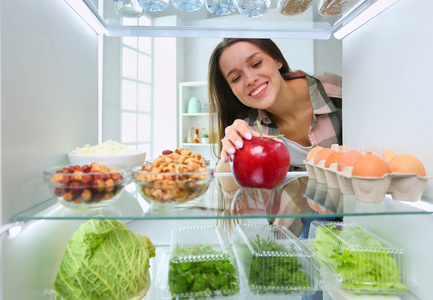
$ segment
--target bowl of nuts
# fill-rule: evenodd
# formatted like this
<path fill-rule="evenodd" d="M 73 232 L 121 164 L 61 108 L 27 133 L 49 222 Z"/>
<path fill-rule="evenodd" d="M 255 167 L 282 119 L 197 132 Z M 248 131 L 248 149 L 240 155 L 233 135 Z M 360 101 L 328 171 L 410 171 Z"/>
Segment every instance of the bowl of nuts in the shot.
<path fill-rule="evenodd" d="M 136 167 L 132 169 L 132 174 L 137 190 L 144 199 L 154 207 L 160 208 L 175 207 L 187 207 L 195 205 L 205 193 L 213 179 L 213 169 L 207 166 L 206 161 L 200 154 L 194 153 L 187 149 L 178 148 L 173 152 L 168 150 L 164 152 L 153 161 L 144 163 L 141 167 Z"/>
<path fill-rule="evenodd" d="M 77 165 L 53 167 L 43 172 L 45 182 L 50 190 L 60 203 L 67 207 L 82 209 L 105 207 L 112 204 L 119 198 L 125 187 L 130 182 L 131 176 L 131 169 L 122 166 L 112 165 L 104 165 L 97 163 L 93 163 L 89 165 Z"/>

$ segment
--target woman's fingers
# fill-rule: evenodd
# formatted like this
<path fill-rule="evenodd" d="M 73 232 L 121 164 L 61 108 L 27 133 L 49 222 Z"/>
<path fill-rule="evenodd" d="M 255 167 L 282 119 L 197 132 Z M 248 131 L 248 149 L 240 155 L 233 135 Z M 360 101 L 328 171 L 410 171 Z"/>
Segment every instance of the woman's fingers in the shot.
<path fill-rule="evenodd" d="M 225 129 L 225 137 L 221 140 L 223 148 L 221 155 L 222 159 L 227 162 L 230 156 L 235 154 L 236 150 L 243 147 L 243 138 L 250 140 L 252 137 L 252 133 L 247 123 L 243 120 L 237 119 L 239 120 L 235 120 L 233 124 L 229 126 Z"/>
<path fill-rule="evenodd" d="M 228 126 L 225 130 L 226 135 L 225 135 L 224 139 L 229 140 L 233 146 L 237 148 L 237 149 L 242 148 L 243 144 L 243 139 L 251 140 L 252 136 L 252 132 L 250 128 L 247 123 L 243 120 L 238 119 L 234 121 L 234 123 L 230 126 Z"/>
<path fill-rule="evenodd" d="M 238 119 L 234 121 L 233 125 L 236 131 L 237 132 L 239 133 L 241 137 L 246 139 L 249 140 L 252 138 L 252 132 L 247 122 L 243 120 Z"/>
<path fill-rule="evenodd" d="M 242 139 L 251 140 L 252 136 L 260 136 L 260 132 L 252 131 L 247 123 L 244 120 L 236 119 L 231 126 L 226 127 L 225 132 L 225 137 L 221 140 L 222 144 L 222 148 L 221 157 L 225 162 L 229 161 L 230 157 L 235 154 L 236 150 L 242 148 L 244 143 Z M 273 136 L 269 135 L 261 135 L 265 139 L 273 138 Z M 282 142 L 281 140 L 276 138 L 275 141 Z"/>

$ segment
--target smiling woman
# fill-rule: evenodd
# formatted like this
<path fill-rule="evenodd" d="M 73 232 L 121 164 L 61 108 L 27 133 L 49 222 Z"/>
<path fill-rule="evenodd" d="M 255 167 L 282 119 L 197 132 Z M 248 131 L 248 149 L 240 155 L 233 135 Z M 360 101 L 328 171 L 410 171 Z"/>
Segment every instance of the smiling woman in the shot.
<path fill-rule="evenodd" d="M 225 137 L 219 146 L 220 157 L 225 164 L 230 155 L 235 155 L 237 149 L 243 148 L 243 139 L 250 140 L 252 136 L 259 136 L 255 122 L 260 121 L 264 135 L 276 135 L 283 134 L 287 146 L 297 152 L 307 154 L 310 147 L 318 145 L 329 148 L 332 144 L 342 144 L 341 113 L 341 78 L 335 75 L 327 74 L 314 77 L 302 71 L 292 71 L 282 53 L 275 43 L 268 39 L 224 39 L 215 49 L 210 59 L 208 76 L 209 84 L 209 98 L 211 110 L 215 113 L 215 122 L 219 138 Z M 300 166 L 305 157 L 300 156 L 301 161 L 293 161 L 294 165 Z"/>
<path fill-rule="evenodd" d="M 208 76 L 209 86 L 209 100 L 211 109 L 217 129 L 220 138 L 224 137 L 219 145 L 220 159 L 216 167 L 216 172 L 228 172 L 245 169 L 250 174 L 254 174 L 260 163 L 251 160 L 237 164 L 233 163 L 233 170 L 228 162 L 229 158 L 235 162 L 251 141 L 260 136 L 284 136 L 279 138 L 281 143 L 289 150 L 291 170 L 305 170 L 304 161 L 310 149 L 316 146 L 328 148 L 333 144 L 342 144 L 341 105 L 341 78 L 335 75 L 327 74 L 314 77 L 302 71 L 292 71 L 277 45 L 271 39 L 224 39 L 215 49 L 210 59 Z M 289 191 L 286 196 L 286 209 L 277 211 L 286 214 L 309 213 L 304 209 L 303 192 L 306 183 L 301 180 L 293 180 L 290 185 Z M 220 184 L 226 195 L 237 194 L 240 189 L 232 177 L 220 178 Z M 299 236 L 304 229 L 299 218 L 283 224 Z M 273 186 L 262 190 L 262 197 L 269 197 L 272 193 Z M 258 158 L 271 166 L 271 155 Z M 240 182 L 241 187 L 252 187 L 252 182 Z M 280 158 L 273 165 L 284 165 Z M 305 224 L 305 230 L 308 231 L 308 224 Z M 279 192 L 280 186 L 275 192 Z"/>

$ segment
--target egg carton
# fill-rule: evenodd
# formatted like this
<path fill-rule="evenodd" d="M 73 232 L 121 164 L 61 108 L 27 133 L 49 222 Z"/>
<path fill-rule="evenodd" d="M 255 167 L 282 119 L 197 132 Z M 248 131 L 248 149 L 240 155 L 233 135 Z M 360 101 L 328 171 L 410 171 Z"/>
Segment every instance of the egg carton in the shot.
<path fill-rule="evenodd" d="M 356 196 L 358 200 L 365 202 L 383 202 L 386 194 L 390 194 L 394 200 L 398 200 L 415 202 L 420 200 L 428 182 L 433 176 L 420 176 L 416 174 L 390 173 L 380 178 L 374 177 L 361 177 L 352 175 L 353 167 L 346 167 L 341 173 L 337 168 L 338 164 L 334 163 L 325 169 L 326 160 L 322 160 L 317 164 L 314 163 L 314 157 L 308 161 L 304 161 L 310 179 L 313 179 L 320 183 L 325 184 L 332 189 L 339 189 L 343 194 Z M 366 151 L 362 148 L 356 149 L 365 155 Z M 383 153 L 374 153 L 383 159 Z M 350 151 L 349 147 L 341 151 Z"/>
<path fill-rule="evenodd" d="M 386 194 L 390 194 L 394 200 L 398 200 L 415 202 L 420 200 L 429 180 L 433 178 L 433 176 L 426 176 L 422 177 L 416 174 L 391 173 L 387 174 L 380 178 L 374 177 L 368 177 L 352 176 L 353 167 L 346 167 L 343 172 L 336 172 L 336 174 L 340 190 L 344 194 L 355 194 L 358 200 L 366 202 L 380 202 L 384 200 Z"/>
<path fill-rule="evenodd" d="M 391 194 L 392 198 L 396 200 L 415 202 L 421 199 L 423 192 L 427 185 L 429 179 L 433 178 L 432 176 L 426 176 L 422 177 L 416 174 L 390 173 L 380 178 L 370 177 L 362 177 L 345 174 L 340 174 L 346 184 L 351 181 L 354 193 L 358 200 L 366 202 L 380 202 L 384 200 L 386 194 Z"/>

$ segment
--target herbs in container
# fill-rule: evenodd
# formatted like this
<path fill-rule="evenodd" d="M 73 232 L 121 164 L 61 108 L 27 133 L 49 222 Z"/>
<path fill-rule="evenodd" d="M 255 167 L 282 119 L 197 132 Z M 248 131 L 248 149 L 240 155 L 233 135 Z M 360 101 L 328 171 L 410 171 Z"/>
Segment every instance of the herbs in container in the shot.
<path fill-rule="evenodd" d="M 235 260 L 227 239 L 223 231 L 220 227 L 210 226 L 203 226 L 201 227 L 185 227 L 173 230 L 168 273 L 168 284 L 170 293 L 173 298 L 180 299 L 234 296 L 238 294 L 240 289 L 238 275 Z"/>
<path fill-rule="evenodd" d="M 312 256 L 312 252 L 304 245 L 286 228 L 276 225 L 238 224 L 235 233 L 234 248 L 236 256 L 242 268 L 241 268 L 248 282 L 249 289 L 252 294 L 267 295 L 287 297 L 287 294 L 294 295 L 311 295 L 317 290 L 318 274 Z"/>

